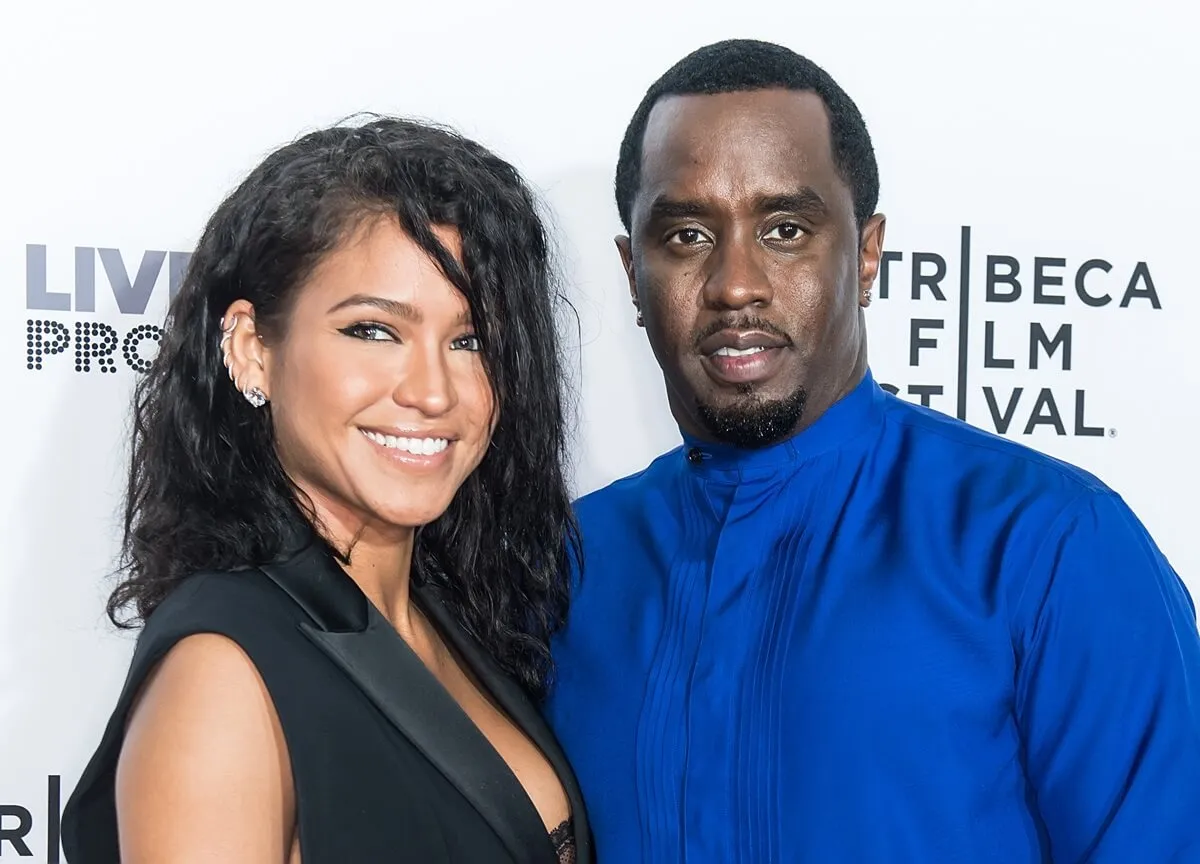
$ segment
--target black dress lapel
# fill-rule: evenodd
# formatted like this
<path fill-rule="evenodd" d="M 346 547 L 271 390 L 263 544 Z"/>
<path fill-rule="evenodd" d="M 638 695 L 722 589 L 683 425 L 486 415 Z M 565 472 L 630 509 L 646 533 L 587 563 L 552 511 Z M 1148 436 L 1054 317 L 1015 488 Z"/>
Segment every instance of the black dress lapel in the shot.
<path fill-rule="evenodd" d="M 525 732 L 550 763 L 563 786 L 571 805 L 577 864 L 590 864 L 592 857 L 590 829 L 581 790 L 571 766 L 556 737 L 538 709 L 525 692 L 512 678 L 505 674 L 479 644 L 457 625 L 433 589 L 418 589 L 413 592 L 422 608 L 464 659 L 482 684 L 515 724 Z"/>
<path fill-rule="evenodd" d="M 308 612 L 314 624 L 301 623 L 302 631 L 369 697 L 381 713 L 452 783 L 489 824 L 519 864 L 551 864 L 555 858 L 550 840 L 538 812 L 511 770 L 471 720 L 388 622 L 324 550 L 313 547 L 286 561 L 262 566 L 262 570 Z"/>

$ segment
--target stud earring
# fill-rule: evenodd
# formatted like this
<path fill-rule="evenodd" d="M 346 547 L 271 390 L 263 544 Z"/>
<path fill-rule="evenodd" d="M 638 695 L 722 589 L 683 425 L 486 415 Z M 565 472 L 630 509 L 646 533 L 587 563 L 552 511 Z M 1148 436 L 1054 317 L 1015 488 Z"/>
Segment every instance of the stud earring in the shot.
<path fill-rule="evenodd" d="M 268 401 L 266 395 L 259 387 L 255 386 L 243 391 L 243 396 L 251 406 L 257 409 L 262 407 Z"/>
<path fill-rule="evenodd" d="M 863 293 L 863 302 L 867 304 L 871 302 L 872 293 L 872 289 L 868 288 Z"/>
<path fill-rule="evenodd" d="M 644 320 L 642 312 L 639 310 L 636 316 L 636 326 L 644 328 Z"/>

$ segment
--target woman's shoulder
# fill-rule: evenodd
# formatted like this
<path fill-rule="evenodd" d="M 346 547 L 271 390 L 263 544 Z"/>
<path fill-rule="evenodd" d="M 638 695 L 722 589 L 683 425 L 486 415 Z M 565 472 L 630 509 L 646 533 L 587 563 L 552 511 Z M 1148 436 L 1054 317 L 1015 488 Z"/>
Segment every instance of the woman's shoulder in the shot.
<path fill-rule="evenodd" d="M 186 578 L 150 613 L 139 636 L 129 671 L 102 737 L 65 810 L 63 841 L 71 859 L 75 852 L 93 853 L 98 860 L 116 860 L 117 838 L 115 816 L 118 797 L 124 802 L 127 819 L 145 828 L 134 831 L 145 860 L 170 858 L 175 849 L 153 845 L 160 841 L 186 845 L 204 838 L 222 820 L 241 812 L 223 807 L 237 799 L 223 793 L 233 787 L 270 804 L 268 813 L 287 812 L 288 770 L 280 723 L 268 682 L 288 681 L 289 648 L 289 631 L 301 638 L 290 599 L 257 569 L 219 572 L 198 572 Z M 275 835 L 270 832 L 240 831 L 238 842 L 261 843 Z M 178 820 L 176 807 L 212 818 Z M 187 828 L 167 835 L 153 827 L 167 822 Z M 163 777 L 172 777 L 172 795 L 161 796 Z M 101 850 L 111 850 L 114 857 L 106 858 Z"/>
<path fill-rule="evenodd" d="M 126 725 L 114 778 L 114 797 L 122 812 L 121 850 L 143 860 L 168 859 L 188 849 L 208 848 L 224 860 L 282 860 L 287 849 L 286 840 L 291 836 L 294 805 L 287 750 L 279 717 L 258 665 L 233 631 L 214 618 L 212 626 L 182 629 L 175 638 L 156 641 L 156 657 L 151 668 L 143 668 L 123 712 Z M 218 580 L 204 579 L 194 598 L 227 600 L 254 597 L 235 582 L 231 589 Z M 171 795 L 161 795 L 164 782 L 171 787 Z"/>
<path fill-rule="evenodd" d="M 305 613 L 261 571 L 255 568 L 236 570 L 198 572 L 187 577 L 147 616 L 139 635 L 131 666 L 132 677 L 139 677 L 154 666 L 179 643 L 195 635 L 209 635 L 222 637 L 259 663 L 266 659 L 263 654 L 286 655 L 287 644 L 291 638 L 304 638 L 297 625 Z M 199 640 L 205 644 L 213 645 L 213 640 Z"/>
<path fill-rule="evenodd" d="M 154 609 L 144 622 L 143 636 L 169 632 L 186 627 L 224 625 L 236 626 L 242 619 L 264 623 L 274 620 L 286 621 L 294 618 L 301 612 L 284 592 L 258 568 L 248 567 L 231 570 L 200 571 L 187 576 Z"/>

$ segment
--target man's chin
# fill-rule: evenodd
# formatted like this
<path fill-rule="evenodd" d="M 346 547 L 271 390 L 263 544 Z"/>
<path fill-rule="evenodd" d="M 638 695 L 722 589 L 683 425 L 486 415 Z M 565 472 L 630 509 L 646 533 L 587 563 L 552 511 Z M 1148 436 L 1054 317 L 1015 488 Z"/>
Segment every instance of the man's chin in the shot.
<path fill-rule="evenodd" d="M 791 436 L 802 419 L 807 398 L 805 390 L 799 389 L 784 398 L 767 398 L 756 394 L 751 386 L 740 398 L 707 401 L 698 399 L 695 411 L 700 422 L 715 440 L 736 447 L 749 449 L 765 447 Z"/>

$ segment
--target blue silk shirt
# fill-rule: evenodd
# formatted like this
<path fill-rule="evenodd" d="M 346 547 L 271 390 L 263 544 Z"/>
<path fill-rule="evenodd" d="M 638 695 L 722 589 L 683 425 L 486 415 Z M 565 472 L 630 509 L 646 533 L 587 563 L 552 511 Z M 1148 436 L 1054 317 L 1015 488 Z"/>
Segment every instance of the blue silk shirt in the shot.
<path fill-rule="evenodd" d="M 554 646 L 559 680 L 545 709 L 583 785 L 602 864 L 763 864 L 767 862 L 942 864 L 946 862 L 1152 864 L 1200 861 L 1200 646 L 1193 603 L 1177 575 L 1122 498 L 1084 471 L 889 395 L 868 376 L 803 433 L 763 450 L 739 450 L 690 440 L 637 473 L 578 501 L 586 562 L 568 625 Z"/>

